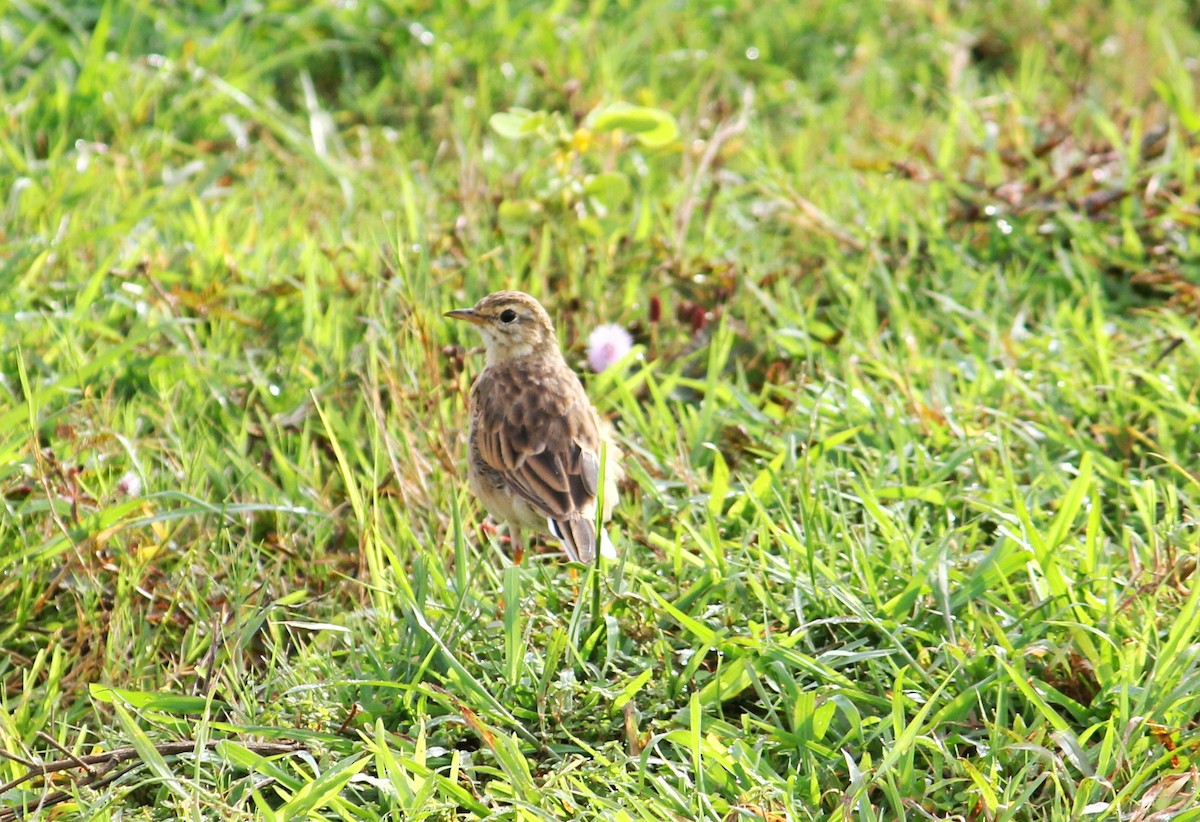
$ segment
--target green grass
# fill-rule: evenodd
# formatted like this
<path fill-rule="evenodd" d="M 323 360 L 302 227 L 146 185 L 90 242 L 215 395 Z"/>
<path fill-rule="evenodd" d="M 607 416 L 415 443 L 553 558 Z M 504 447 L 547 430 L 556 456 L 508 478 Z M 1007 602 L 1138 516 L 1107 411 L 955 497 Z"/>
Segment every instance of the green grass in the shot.
<path fill-rule="evenodd" d="M 0 17 L 0 757 L 0 786 L 51 760 L 127 751 L 0 791 L 0 817 L 74 819 L 1200 820 L 1200 587 L 1196 586 L 1200 368 L 1195 10 L 1183 3 L 823 4 L 446 3 L 66 4 L 21 0 Z M 635 355 L 586 383 L 629 457 L 613 532 L 622 559 L 584 574 L 545 552 L 514 568 L 461 478 L 468 384 L 483 363 L 471 334 L 440 315 L 503 286 L 542 297 L 575 365 L 592 326 L 619 321 L 635 333 Z M 614 102 L 644 107 L 611 128 Z"/>

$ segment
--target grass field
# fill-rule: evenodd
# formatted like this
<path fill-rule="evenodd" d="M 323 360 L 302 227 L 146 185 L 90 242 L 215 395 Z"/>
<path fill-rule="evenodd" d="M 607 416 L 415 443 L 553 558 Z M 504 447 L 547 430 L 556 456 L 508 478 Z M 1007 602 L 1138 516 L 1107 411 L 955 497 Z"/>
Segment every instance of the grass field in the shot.
<path fill-rule="evenodd" d="M 13 0 L 0 19 L 0 820 L 158 820 L 1200 820 L 1200 588 L 1197 584 L 1200 426 L 1198 14 L 1194 4 L 1111 2 L 628 3 L 152 2 Z M 515 567 L 463 481 L 467 387 L 483 364 L 476 337 L 441 314 L 504 286 L 538 295 L 556 319 L 568 359 L 585 372 L 585 337 L 602 322 L 626 325 L 636 347 L 619 365 L 584 380 L 629 457 L 612 533 L 622 557 L 595 570 L 566 564 L 547 546 Z"/>

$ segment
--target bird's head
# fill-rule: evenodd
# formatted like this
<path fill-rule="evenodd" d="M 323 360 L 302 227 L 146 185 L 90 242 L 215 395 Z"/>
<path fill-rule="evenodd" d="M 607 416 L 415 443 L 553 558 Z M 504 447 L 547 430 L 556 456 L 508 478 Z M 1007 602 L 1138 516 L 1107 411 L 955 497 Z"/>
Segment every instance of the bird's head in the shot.
<path fill-rule="evenodd" d="M 550 352 L 558 354 L 558 347 L 554 327 L 548 314 L 536 299 L 525 293 L 516 291 L 499 291 L 482 298 L 474 307 L 449 311 L 444 316 L 465 321 L 476 326 L 484 340 L 488 365 L 531 355 L 542 355 Z"/>

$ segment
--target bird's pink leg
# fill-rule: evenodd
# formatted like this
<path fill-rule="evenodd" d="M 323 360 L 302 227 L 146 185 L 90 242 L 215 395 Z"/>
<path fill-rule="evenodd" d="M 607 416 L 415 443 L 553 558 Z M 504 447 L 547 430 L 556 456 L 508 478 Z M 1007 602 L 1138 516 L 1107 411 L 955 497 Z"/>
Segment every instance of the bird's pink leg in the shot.
<path fill-rule="evenodd" d="M 520 529 L 514 526 L 510 522 L 509 532 L 510 542 L 512 549 L 512 555 L 514 564 L 519 565 L 522 563 L 525 552 L 525 544 Z"/>

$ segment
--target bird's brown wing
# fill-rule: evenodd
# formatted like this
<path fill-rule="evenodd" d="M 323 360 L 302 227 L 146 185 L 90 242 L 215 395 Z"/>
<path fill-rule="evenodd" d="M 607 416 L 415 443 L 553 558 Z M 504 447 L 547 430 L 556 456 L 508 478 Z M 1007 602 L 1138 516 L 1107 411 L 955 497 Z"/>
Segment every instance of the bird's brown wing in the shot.
<path fill-rule="evenodd" d="M 472 391 L 476 429 L 476 446 L 483 463 L 499 473 L 507 484 L 526 502 L 547 519 L 552 531 L 562 540 L 564 549 L 572 559 L 589 563 L 594 559 L 595 537 L 592 509 L 598 489 L 600 437 L 589 402 L 576 376 L 565 367 L 536 368 L 520 364 L 505 364 L 487 369 Z"/>

